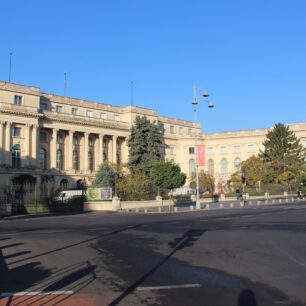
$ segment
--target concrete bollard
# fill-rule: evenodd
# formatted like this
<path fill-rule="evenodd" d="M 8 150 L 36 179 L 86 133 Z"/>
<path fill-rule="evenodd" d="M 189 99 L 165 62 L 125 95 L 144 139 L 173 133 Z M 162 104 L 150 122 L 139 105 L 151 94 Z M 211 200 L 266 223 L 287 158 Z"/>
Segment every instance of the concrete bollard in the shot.
<path fill-rule="evenodd" d="M 139 213 L 139 208 L 136 208 L 135 212 L 136 210 L 136 213 Z"/>
<path fill-rule="evenodd" d="M 208 209 L 210 208 L 210 205 L 208 204 L 206 204 L 205 208 Z"/>
<path fill-rule="evenodd" d="M 268 200 L 265 200 L 265 204 L 267 205 L 268 204 Z"/>
<path fill-rule="evenodd" d="M 158 207 L 158 212 L 161 213 L 162 209 L 161 207 Z"/>
<path fill-rule="evenodd" d="M 271 202 L 273 205 L 275 202 L 275 200 L 273 198 Z"/>
<path fill-rule="evenodd" d="M 289 199 L 287 197 L 285 201 L 287 204 L 289 201 Z"/>
<path fill-rule="evenodd" d="M 223 204 L 221 202 L 219 205 L 220 210 L 221 209 L 223 208 Z"/>
<path fill-rule="evenodd" d="M 257 201 L 257 205 L 260 205 L 261 203 L 261 201 Z"/>
<path fill-rule="evenodd" d="M 174 207 L 174 212 L 178 212 L 178 207 Z"/>
<path fill-rule="evenodd" d="M 244 202 L 240 202 L 240 207 L 243 207 L 244 206 Z"/>
<path fill-rule="evenodd" d="M 230 208 L 233 208 L 234 207 L 233 203 L 230 203 Z"/>
<path fill-rule="evenodd" d="M 190 205 L 190 211 L 193 211 L 194 210 L 194 206 L 192 205 Z"/>
<path fill-rule="evenodd" d="M 148 213 L 148 209 L 146 207 L 144 211 L 146 213 Z"/>
<path fill-rule="evenodd" d="M 279 199 L 279 203 L 282 203 L 282 199 Z"/>

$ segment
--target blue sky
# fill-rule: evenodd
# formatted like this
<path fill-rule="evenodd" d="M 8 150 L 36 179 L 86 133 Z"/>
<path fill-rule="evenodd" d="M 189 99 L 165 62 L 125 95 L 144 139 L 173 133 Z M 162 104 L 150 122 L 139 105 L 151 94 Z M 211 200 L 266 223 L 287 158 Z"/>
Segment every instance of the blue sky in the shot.
<path fill-rule="evenodd" d="M 0 63 L 0 80 L 8 80 L 9 53 L 13 51 L 12 82 L 38 86 L 45 92 L 64 94 L 63 84 L 64 72 L 68 75 L 67 95 L 117 105 L 130 105 L 130 83 L 134 82 L 134 105 L 157 109 L 161 115 L 193 121 L 192 97 L 194 84 L 208 90 L 215 109 L 208 109 L 202 101 L 198 108 L 198 115 L 204 132 L 268 127 L 278 122 L 288 123 L 305 121 L 306 115 L 306 0 L 213 0 L 183 0 L 119 0 L 106 1 L 90 0 L 86 1 L 32 0 L 11 0 L 1 2 L 0 21 L 1 32 Z"/>

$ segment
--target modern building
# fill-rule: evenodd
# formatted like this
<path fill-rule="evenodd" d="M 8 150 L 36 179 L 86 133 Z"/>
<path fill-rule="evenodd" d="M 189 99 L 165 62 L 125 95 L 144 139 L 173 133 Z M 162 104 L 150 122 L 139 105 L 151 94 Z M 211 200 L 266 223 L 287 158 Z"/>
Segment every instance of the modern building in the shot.
<path fill-rule="evenodd" d="M 41 92 L 39 88 L 0 81 L 0 193 L 5 189 L 8 182 L 26 176 L 36 182 L 38 186 L 46 184 L 56 188 L 61 186 L 65 188 L 72 188 L 85 179 L 89 185 L 100 165 L 107 161 L 118 165 L 127 163 L 128 157 L 127 140 L 130 132 L 130 128 L 137 116 L 145 116 L 152 122 L 158 125 L 163 137 L 165 159 L 176 161 L 188 176 L 195 172 L 195 132 L 198 137 L 198 144 L 205 144 L 205 166 L 199 168 L 210 172 L 219 180 L 227 180 L 232 172 L 239 170 L 241 162 L 259 151 L 268 129 L 262 129 L 216 133 L 202 134 L 200 124 L 178 119 L 160 116 L 156 110 L 133 106 L 116 106 Z M 306 147 L 306 122 L 289 125 Z"/>

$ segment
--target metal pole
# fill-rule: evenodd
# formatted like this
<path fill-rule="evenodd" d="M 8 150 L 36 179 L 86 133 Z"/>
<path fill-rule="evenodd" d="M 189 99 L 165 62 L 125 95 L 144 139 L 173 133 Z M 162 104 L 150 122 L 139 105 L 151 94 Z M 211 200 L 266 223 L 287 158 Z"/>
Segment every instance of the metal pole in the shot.
<path fill-rule="evenodd" d="M 194 114 L 195 132 L 195 162 L 196 180 L 196 209 L 200 209 L 201 208 L 200 204 L 199 191 L 199 185 L 198 168 L 198 159 L 197 140 L 197 132 L 196 128 L 197 118 L 197 101 L 196 92 L 196 88 L 194 85 Z"/>

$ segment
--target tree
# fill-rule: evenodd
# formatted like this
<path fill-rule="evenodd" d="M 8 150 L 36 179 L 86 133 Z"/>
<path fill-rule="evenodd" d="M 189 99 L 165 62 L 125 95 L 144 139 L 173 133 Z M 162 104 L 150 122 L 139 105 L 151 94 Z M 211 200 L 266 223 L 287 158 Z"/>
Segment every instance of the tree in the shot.
<path fill-rule="evenodd" d="M 201 170 L 199 174 L 199 188 L 209 192 L 212 193 L 214 192 L 215 188 L 215 178 L 209 173 L 202 170 Z M 190 182 L 190 187 L 194 189 L 196 188 L 196 177 L 197 176 L 193 175 Z"/>
<path fill-rule="evenodd" d="M 277 177 L 283 173 L 288 171 L 293 173 L 295 176 L 303 166 L 306 152 L 299 140 L 294 133 L 294 132 L 289 129 L 289 127 L 281 123 L 279 123 L 274 126 L 272 130 L 267 133 L 266 139 L 263 143 L 264 147 L 264 151 L 260 150 L 259 156 L 265 164 L 271 170 L 275 173 L 274 177 Z"/>
<path fill-rule="evenodd" d="M 106 187 L 110 187 L 114 189 L 117 177 L 117 173 L 114 170 L 112 166 L 108 163 L 103 163 L 102 166 L 101 164 L 94 180 L 92 184 L 93 186 Z"/>
<path fill-rule="evenodd" d="M 255 187 L 258 182 L 263 180 L 266 174 L 265 166 L 261 159 L 260 158 L 253 155 L 246 160 L 241 163 L 241 171 L 246 174 L 246 185 L 249 187 Z"/>
<path fill-rule="evenodd" d="M 291 172 L 289 171 L 285 171 L 277 177 L 277 182 L 285 186 L 287 186 L 290 191 L 292 186 L 296 181 L 295 175 Z"/>
<path fill-rule="evenodd" d="M 134 124 L 131 129 L 131 133 L 128 139 L 129 154 L 128 167 L 132 172 L 138 169 L 145 172 L 145 173 L 149 173 L 152 167 L 152 163 L 156 160 L 162 160 L 162 145 L 161 134 L 157 126 L 149 121 L 146 117 L 137 116 L 135 120 Z"/>
<path fill-rule="evenodd" d="M 151 176 L 154 183 L 158 188 L 162 188 L 171 190 L 171 192 L 174 188 L 178 188 L 184 185 L 186 181 L 186 176 L 183 172 L 182 174 L 180 167 L 176 164 L 170 161 L 156 161 L 155 163 L 154 161 L 151 171 Z"/>
<path fill-rule="evenodd" d="M 153 199 L 156 195 L 157 189 L 152 182 L 150 178 L 147 174 L 142 171 L 138 169 L 124 176 L 120 177 L 117 183 L 117 188 L 118 196 L 123 200 L 148 200 Z"/>
<path fill-rule="evenodd" d="M 242 184 L 242 176 L 240 172 L 236 172 L 232 174 L 229 181 L 231 188 L 236 191 L 236 190 L 241 188 Z"/>

